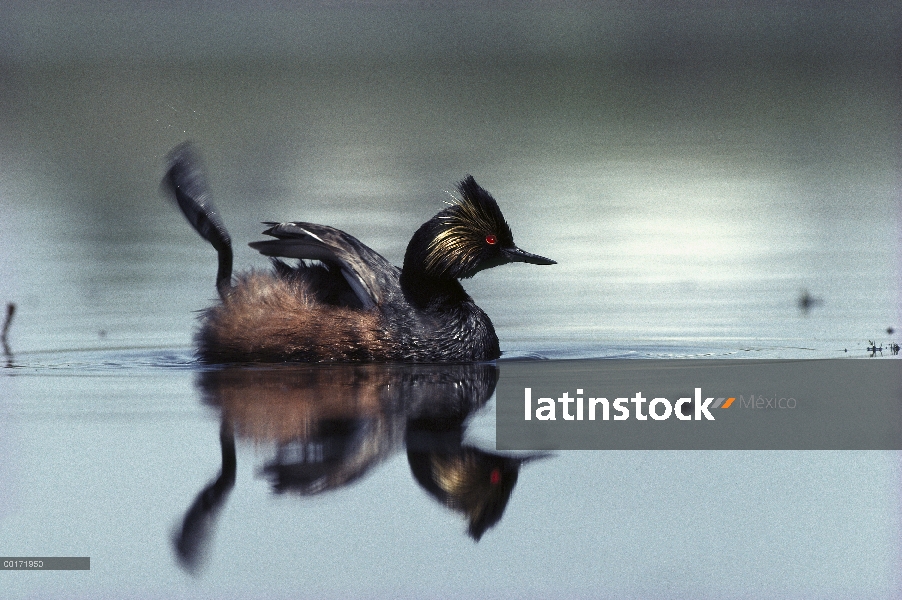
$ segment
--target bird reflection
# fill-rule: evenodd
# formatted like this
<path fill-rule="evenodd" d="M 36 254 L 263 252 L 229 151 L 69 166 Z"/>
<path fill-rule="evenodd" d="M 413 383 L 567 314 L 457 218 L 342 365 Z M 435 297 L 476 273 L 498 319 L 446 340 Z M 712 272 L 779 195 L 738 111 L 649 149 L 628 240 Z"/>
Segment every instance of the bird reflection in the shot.
<path fill-rule="evenodd" d="M 463 444 L 464 424 L 445 421 L 418 420 L 409 424 L 407 438 L 407 453 L 409 465 L 416 480 L 428 493 L 448 508 L 463 513 L 468 520 L 468 534 L 478 542 L 486 530 L 498 523 L 502 516 L 517 480 L 521 464 L 543 455 L 527 457 L 513 457 L 483 451 Z"/>
<path fill-rule="evenodd" d="M 175 551 L 180 564 L 184 569 L 195 574 L 202 565 L 206 549 L 216 518 L 235 482 L 236 476 L 236 457 L 234 435 L 227 421 L 222 421 L 220 436 L 222 452 L 222 469 L 219 476 L 203 489 L 185 515 L 181 530 L 174 540 Z"/>
<path fill-rule="evenodd" d="M 501 519 L 515 485 L 520 467 L 527 459 L 483 451 L 462 441 L 467 418 L 487 402 L 495 388 L 499 373 L 493 363 L 449 365 L 276 365 L 264 367 L 229 367 L 199 372 L 197 383 L 204 402 L 218 409 L 221 416 L 222 471 L 202 490 L 188 510 L 173 542 L 180 565 L 192 574 L 198 572 L 206 556 L 217 517 L 235 483 L 235 438 L 275 448 L 261 471 L 275 493 L 309 496 L 348 486 L 406 447 L 413 478 L 437 501 L 467 517 L 469 535 L 476 541 Z"/>

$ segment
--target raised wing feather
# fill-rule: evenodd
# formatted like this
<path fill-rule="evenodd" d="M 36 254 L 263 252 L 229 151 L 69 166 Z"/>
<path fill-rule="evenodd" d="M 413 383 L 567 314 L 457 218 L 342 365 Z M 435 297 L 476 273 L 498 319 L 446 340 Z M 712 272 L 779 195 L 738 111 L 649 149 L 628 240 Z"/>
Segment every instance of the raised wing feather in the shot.
<path fill-rule="evenodd" d="M 168 156 L 168 169 L 162 183 L 163 188 L 170 193 L 193 228 L 217 250 L 219 262 L 216 284 L 221 297 L 225 298 L 231 287 L 231 280 L 233 256 L 230 237 L 218 212 L 213 204 L 202 165 L 192 144 L 186 142 L 176 147 Z"/>
<path fill-rule="evenodd" d="M 263 232 L 277 239 L 249 243 L 251 247 L 267 256 L 289 258 L 318 260 L 332 267 L 338 268 L 364 307 L 372 308 L 381 304 L 387 297 L 400 290 L 398 282 L 399 271 L 383 257 L 355 238 L 337 229 L 327 226 L 301 222 L 284 223 L 266 223 L 273 226 Z"/>

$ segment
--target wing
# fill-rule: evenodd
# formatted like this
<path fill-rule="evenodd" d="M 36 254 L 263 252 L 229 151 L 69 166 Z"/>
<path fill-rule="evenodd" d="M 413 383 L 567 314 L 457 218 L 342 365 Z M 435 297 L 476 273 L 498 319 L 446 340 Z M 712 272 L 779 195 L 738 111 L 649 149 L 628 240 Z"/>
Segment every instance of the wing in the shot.
<path fill-rule="evenodd" d="M 400 289 L 398 281 L 400 271 L 383 257 L 352 236 L 332 227 L 302 222 L 285 223 L 265 223 L 272 226 L 263 232 L 278 239 L 249 243 L 250 246 L 266 256 L 275 257 L 318 260 L 331 267 L 338 269 L 364 307 L 369 309 L 379 305 L 388 297 Z"/>

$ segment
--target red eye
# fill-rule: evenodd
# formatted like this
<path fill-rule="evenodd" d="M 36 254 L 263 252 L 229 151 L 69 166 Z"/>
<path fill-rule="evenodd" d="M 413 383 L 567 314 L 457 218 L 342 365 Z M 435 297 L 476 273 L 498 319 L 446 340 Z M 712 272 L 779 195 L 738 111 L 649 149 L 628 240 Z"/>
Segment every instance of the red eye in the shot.
<path fill-rule="evenodd" d="M 485 238 L 486 243 L 490 245 L 494 245 L 497 243 L 497 239 L 495 235 L 491 234 L 487 234 Z"/>

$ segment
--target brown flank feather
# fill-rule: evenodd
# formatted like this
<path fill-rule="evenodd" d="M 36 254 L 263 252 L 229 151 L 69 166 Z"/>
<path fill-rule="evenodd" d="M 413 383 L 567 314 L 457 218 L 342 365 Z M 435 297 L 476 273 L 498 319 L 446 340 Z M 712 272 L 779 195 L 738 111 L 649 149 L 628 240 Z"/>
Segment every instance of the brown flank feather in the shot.
<path fill-rule="evenodd" d="M 252 272 L 240 276 L 222 303 L 208 309 L 202 315 L 202 325 L 197 337 L 200 354 L 206 358 L 221 361 L 276 360 L 299 360 L 311 362 L 391 360 L 393 354 L 380 317 L 376 312 L 320 304 L 302 277 L 286 279 L 267 273 Z"/>

